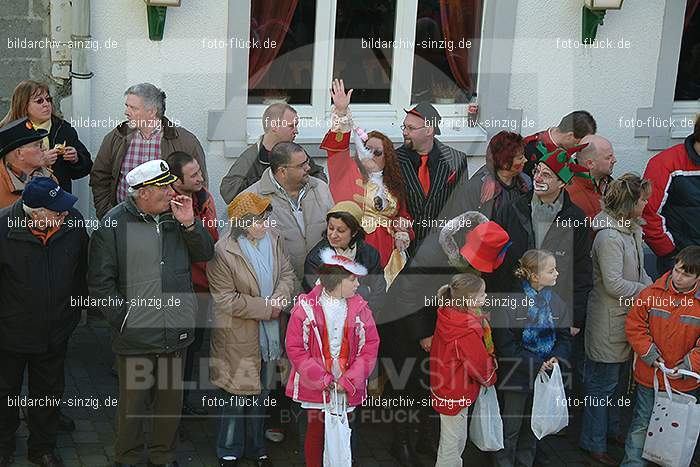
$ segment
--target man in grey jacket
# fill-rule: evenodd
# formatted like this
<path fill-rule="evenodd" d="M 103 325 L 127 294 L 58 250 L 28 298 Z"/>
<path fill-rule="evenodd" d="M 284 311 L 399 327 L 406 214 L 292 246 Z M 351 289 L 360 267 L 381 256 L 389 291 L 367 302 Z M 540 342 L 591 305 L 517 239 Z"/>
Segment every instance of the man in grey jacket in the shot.
<path fill-rule="evenodd" d="M 293 142 L 298 132 L 298 118 L 296 110 L 286 103 L 275 103 L 266 108 L 262 117 L 262 124 L 264 132 L 256 144 L 249 146 L 238 158 L 231 167 L 228 173 L 222 180 L 220 187 L 221 196 L 228 205 L 236 196 L 261 178 L 263 173 L 270 165 L 270 152 L 277 143 L 284 142 Z M 327 183 L 327 178 L 322 167 L 309 160 L 309 175 Z"/>
<path fill-rule="evenodd" d="M 207 261 L 213 257 L 214 245 L 212 238 L 201 222 L 194 217 L 191 197 L 175 194 L 170 185 L 178 178 L 171 174 L 166 161 L 155 160 L 139 165 L 125 176 L 129 185 L 129 197 L 108 212 L 90 241 L 88 279 L 91 304 L 100 308 L 113 331 L 113 349 L 117 357 L 119 380 L 119 397 L 115 451 L 116 465 L 134 465 L 140 461 L 145 441 L 141 424 L 150 398 L 153 420 L 149 443 L 149 462 L 156 465 L 175 466 L 175 447 L 182 405 L 182 375 L 186 349 L 193 341 L 197 301 L 192 289 L 191 266 L 192 262 Z"/>

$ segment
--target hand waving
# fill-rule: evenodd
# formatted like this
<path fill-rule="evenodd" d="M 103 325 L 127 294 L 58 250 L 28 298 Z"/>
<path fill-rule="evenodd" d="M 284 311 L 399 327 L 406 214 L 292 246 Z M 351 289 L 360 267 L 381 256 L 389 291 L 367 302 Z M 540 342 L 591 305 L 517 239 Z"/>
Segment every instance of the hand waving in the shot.
<path fill-rule="evenodd" d="M 345 113 L 349 105 L 351 97 L 353 91 L 351 88 L 346 94 L 344 83 L 342 79 L 334 79 L 332 83 L 331 95 L 333 103 L 337 111 L 342 114 Z"/>

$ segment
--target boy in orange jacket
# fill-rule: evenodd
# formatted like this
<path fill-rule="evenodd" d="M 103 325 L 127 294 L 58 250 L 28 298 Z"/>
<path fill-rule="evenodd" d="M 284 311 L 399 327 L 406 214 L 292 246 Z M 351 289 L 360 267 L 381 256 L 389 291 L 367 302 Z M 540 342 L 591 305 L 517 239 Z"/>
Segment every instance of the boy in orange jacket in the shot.
<path fill-rule="evenodd" d="M 628 339 L 635 353 L 634 376 L 638 384 L 636 404 L 625 447 L 625 456 L 621 466 L 644 466 L 647 462 L 641 458 L 654 400 L 653 377 L 659 377 L 660 390 L 664 389 L 663 379 L 657 370 L 662 363 L 673 371 L 668 376 L 673 389 L 690 394 L 700 399 L 700 381 L 677 374 L 680 369 L 700 372 L 700 291 L 697 286 L 700 281 L 700 246 L 688 246 L 677 255 L 673 270 L 660 277 L 655 283 L 643 290 L 635 300 L 626 320 L 626 331 Z"/>

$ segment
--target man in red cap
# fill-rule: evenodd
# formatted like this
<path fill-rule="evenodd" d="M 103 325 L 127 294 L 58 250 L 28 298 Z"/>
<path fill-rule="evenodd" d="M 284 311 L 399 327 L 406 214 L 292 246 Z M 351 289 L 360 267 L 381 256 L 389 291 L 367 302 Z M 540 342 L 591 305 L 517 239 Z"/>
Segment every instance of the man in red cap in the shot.
<path fill-rule="evenodd" d="M 440 142 L 436 137 L 441 134 L 439 125 L 441 118 L 436 109 L 429 103 L 420 103 L 406 112 L 402 127 L 404 142 L 396 151 L 405 183 L 408 210 L 413 222 L 415 238 L 408 250 L 413 254 L 418 246 L 433 228 L 435 221 L 442 218 L 447 215 L 443 210 L 451 196 L 460 196 L 454 189 L 468 180 L 467 155 Z"/>
<path fill-rule="evenodd" d="M 407 380 L 389 381 L 394 393 L 418 399 L 430 396 L 426 391 L 429 386 L 428 359 L 435 327 L 437 307 L 436 293 L 439 287 L 450 282 L 452 275 L 464 272 L 479 274 L 494 271 L 502 263 L 509 244 L 508 234 L 498 225 L 479 212 L 469 211 L 451 220 L 442 228 L 431 233 L 418 248 L 413 258 L 392 283 L 382 312 L 375 318 L 380 330 L 383 361 L 387 368 L 393 366 L 400 374 L 407 364 L 412 368 Z M 397 410 L 392 414 L 396 425 L 390 453 L 402 466 L 419 466 L 415 452 L 437 458 L 436 432 L 430 422 L 432 410 L 418 411 L 407 418 Z M 420 427 L 420 436 L 415 448 L 409 441 L 409 425 L 400 421 L 419 415 Z"/>

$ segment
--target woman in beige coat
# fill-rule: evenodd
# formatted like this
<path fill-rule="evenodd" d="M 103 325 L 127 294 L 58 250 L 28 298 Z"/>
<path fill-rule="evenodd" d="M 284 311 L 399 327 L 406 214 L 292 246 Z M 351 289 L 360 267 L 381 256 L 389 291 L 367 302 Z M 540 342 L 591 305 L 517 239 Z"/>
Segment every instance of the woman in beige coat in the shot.
<path fill-rule="evenodd" d="M 272 208 L 269 199 L 253 193 L 244 193 L 237 196 L 227 207 L 232 229 L 216 243 L 214 259 L 208 263 L 207 272 L 214 305 L 215 324 L 211 336 L 211 358 L 210 369 L 212 383 L 222 389 L 223 407 L 217 445 L 220 466 L 235 466 L 243 456 L 254 459 L 259 466 L 271 466 L 264 439 L 265 400 L 269 395 L 276 368 L 284 347 L 280 314 L 283 308 L 290 303 L 295 281 L 295 275 L 280 236 L 270 225 L 269 214 Z"/>
<path fill-rule="evenodd" d="M 620 465 L 607 454 L 607 439 L 617 443 L 624 443 L 624 434 L 620 432 L 620 425 L 618 401 L 624 396 L 629 377 L 629 365 L 631 350 L 625 331 L 626 317 L 633 301 L 639 293 L 652 282 L 644 269 L 642 240 L 641 215 L 651 192 L 651 182 L 634 174 L 625 174 L 609 184 L 603 198 L 604 209 L 593 219 L 593 227 L 596 234 L 592 249 L 593 269 L 593 287 L 588 303 L 585 332 L 585 345 L 586 353 L 584 381 L 586 395 L 580 446 L 597 461 L 606 465 Z M 607 407 L 608 401 L 612 401 L 613 406 Z"/>

